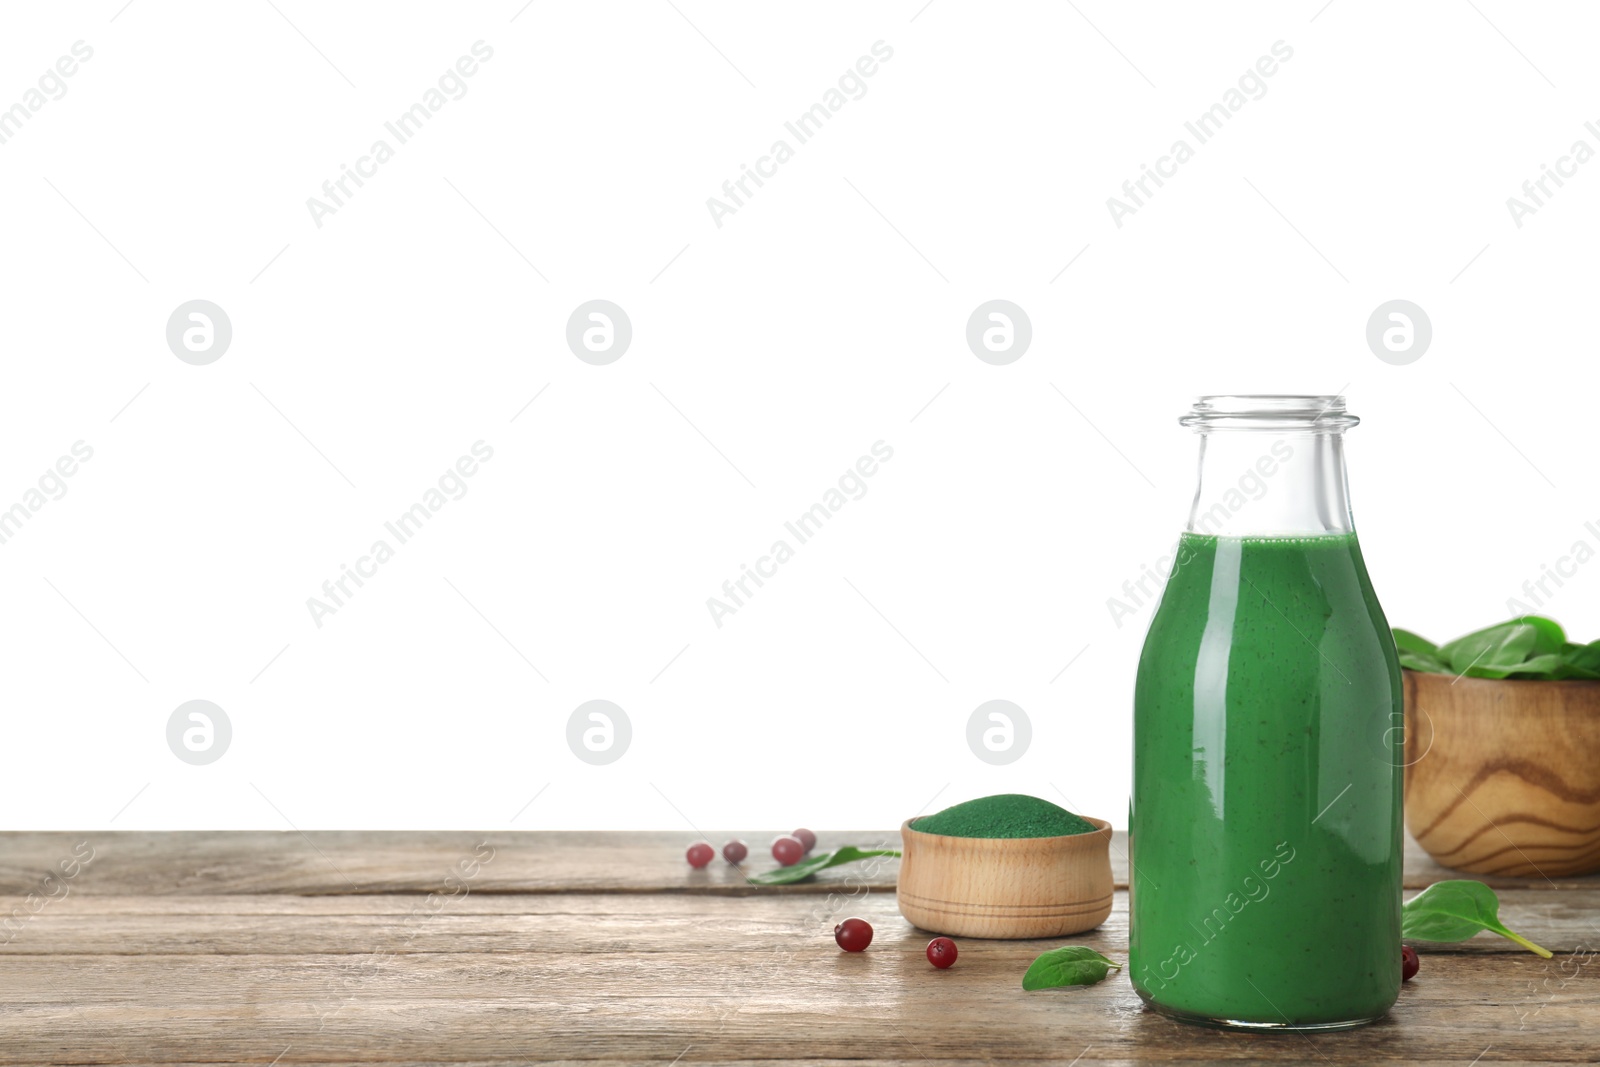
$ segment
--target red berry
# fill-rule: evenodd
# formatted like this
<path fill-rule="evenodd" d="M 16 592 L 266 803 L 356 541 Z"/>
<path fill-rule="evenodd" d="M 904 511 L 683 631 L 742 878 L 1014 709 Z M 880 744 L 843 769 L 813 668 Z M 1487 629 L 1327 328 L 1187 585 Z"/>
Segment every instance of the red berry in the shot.
<path fill-rule="evenodd" d="M 1411 946 L 1402 946 L 1402 981 L 1410 981 L 1418 972 L 1420 965 L 1419 956 Z"/>
<path fill-rule="evenodd" d="M 710 844 L 703 842 L 697 842 L 689 847 L 686 853 L 687 860 L 691 867 L 698 869 L 703 868 L 710 862 L 715 854 L 714 850 Z"/>
<path fill-rule="evenodd" d="M 799 840 L 803 845 L 805 852 L 809 853 L 815 846 L 817 842 L 816 835 L 808 829 L 802 828 L 792 831 L 791 836 Z"/>
<path fill-rule="evenodd" d="M 869 946 L 873 937 L 873 927 L 863 919 L 852 917 L 844 920 L 835 927 L 834 933 L 835 939 L 841 949 L 850 952 L 862 952 Z"/>
<path fill-rule="evenodd" d="M 734 839 L 723 845 L 722 854 L 725 860 L 730 864 L 736 865 L 742 862 L 748 854 L 748 848 L 742 840 Z"/>
<path fill-rule="evenodd" d="M 956 962 L 958 953 L 956 944 L 950 939 L 946 937 L 939 937 L 930 941 L 926 948 L 926 955 L 929 962 L 935 967 L 941 969 L 946 969 L 950 967 Z"/>
<path fill-rule="evenodd" d="M 805 850 L 803 843 L 795 837 L 788 835 L 782 835 L 773 840 L 771 848 L 773 857 L 780 865 L 785 867 L 795 864 L 803 857 Z"/>

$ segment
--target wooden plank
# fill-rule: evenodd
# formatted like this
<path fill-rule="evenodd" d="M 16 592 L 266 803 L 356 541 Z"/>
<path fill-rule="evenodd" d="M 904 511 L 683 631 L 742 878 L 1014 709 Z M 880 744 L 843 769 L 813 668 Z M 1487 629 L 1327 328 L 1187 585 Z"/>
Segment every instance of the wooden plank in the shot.
<path fill-rule="evenodd" d="M 789 887 L 750 888 L 739 871 L 718 858 L 700 872 L 687 867 L 683 853 L 696 836 L 666 832 L 381 832 L 316 831 L 305 833 L 246 832 L 0 833 L 0 897 L 20 895 L 36 888 L 44 876 L 90 848 L 94 857 L 72 889 L 85 894 L 142 895 L 433 893 L 477 859 L 480 869 L 469 879 L 475 892 L 569 892 L 826 893 L 829 886 L 815 882 Z M 819 833 L 819 850 L 846 844 L 898 848 L 897 831 Z M 763 845 L 774 833 L 736 834 L 752 844 L 751 871 L 776 867 Z M 890 858 L 868 876 L 868 884 L 892 889 L 899 862 Z M 860 865 L 837 873 L 859 877 L 868 869 Z"/>
<path fill-rule="evenodd" d="M 914 929 L 894 911 L 892 893 L 721 898 L 684 894 L 469 894 L 430 903 L 418 895 L 274 896 L 241 895 L 144 897 L 76 896 L 49 905 L 0 944 L 0 955 L 260 955 L 517 952 L 549 947 L 576 954 L 626 952 L 639 956 L 690 949 L 709 955 L 746 953 L 774 933 L 812 935 L 831 951 L 831 928 L 839 919 L 866 909 L 911 936 Z M 1501 890 L 1501 917 L 1512 929 L 1555 952 L 1600 950 L 1600 890 L 1565 891 Z M 1089 944 L 1105 952 L 1124 952 L 1127 942 L 1127 893 L 1118 891 L 1110 918 L 1096 930 L 1076 938 L 1016 943 L 1039 950 L 1062 940 Z M 1461 943 L 1427 946 L 1426 954 L 1524 954 L 1525 950 L 1503 938 L 1485 933 Z"/>
<path fill-rule="evenodd" d="M 935 972 L 921 956 L 926 936 L 898 920 L 892 895 L 873 892 L 848 903 L 878 929 L 872 949 L 856 957 L 834 949 L 819 899 L 788 894 L 720 900 L 680 895 L 542 895 L 522 899 L 546 910 L 528 915 L 503 907 L 515 898 L 466 897 L 456 910 L 423 922 L 406 952 L 361 927 L 340 928 L 369 910 L 393 916 L 406 901 L 372 898 L 271 901 L 233 896 L 180 899 L 70 898 L 29 926 L 0 969 L 0 1063 L 255 1062 L 539 1062 L 562 1060 L 638 1062 L 913 1061 L 1129 1062 L 1264 1059 L 1286 1062 L 1472 1061 L 1592 1062 L 1600 999 L 1599 969 L 1480 946 L 1466 952 L 1429 954 L 1390 1018 L 1361 1031 L 1315 1036 L 1229 1034 L 1182 1026 L 1144 1011 L 1121 973 L 1095 988 L 1022 993 L 1019 978 L 1042 943 L 964 941 L 956 968 Z M 1125 959 L 1126 931 L 1121 919 L 1082 941 Z M 207 908 L 235 907 L 245 926 Z M 122 937 L 115 952 L 93 951 Z"/>
<path fill-rule="evenodd" d="M 1593 878 L 1554 893 L 1550 882 L 1501 880 L 1502 916 L 1511 927 L 1565 954 L 1547 963 L 1489 934 L 1455 946 L 1426 946 L 1423 972 L 1388 1019 L 1361 1032 L 1311 1037 L 1225 1034 L 1181 1026 L 1144 1011 L 1121 974 L 1092 989 L 1022 994 L 1019 975 L 1046 942 L 962 942 L 962 959 L 951 972 L 933 972 L 920 953 L 928 936 L 898 918 L 892 894 L 821 881 L 797 890 L 748 887 L 725 865 L 693 873 L 681 861 L 683 834 L 316 834 L 0 835 L 0 886 L 16 901 L 50 896 L 0 946 L 0 1063 L 591 1062 L 930 1062 L 1083 1062 L 1470 1062 L 1582 1062 L 1591 1060 L 1600 1007 L 1591 954 L 1600 941 L 1600 887 Z M 859 913 L 878 929 L 873 948 L 862 957 L 841 955 L 830 940 L 832 922 Z M 1127 940 L 1126 893 L 1119 892 L 1111 920 L 1078 940 L 1124 960 Z M 95 857 L 68 880 L 58 864 L 89 836 Z M 824 834 L 822 844 L 878 843 L 882 835 Z M 893 865 L 867 879 L 879 888 L 892 883 Z"/>
<path fill-rule="evenodd" d="M 718 1061 L 720 1067 L 781 1067 L 803 1064 L 807 1067 L 926 1067 L 932 1061 L 912 1056 L 897 1058 L 819 1059 L 730 1059 Z M 454 1067 L 503 1067 L 507 1064 L 539 1064 L 543 1067 L 595 1067 L 596 1058 L 537 1060 L 524 1057 L 511 1059 L 451 1061 L 393 1058 L 380 1061 L 388 1067 L 430 1067 L 446 1061 Z M 1056 1057 L 1042 1058 L 980 1057 L 939 1059 L 940 1067 L 993 1067 L 999 1061 L 1011 1067 L 1073 1067 L 1069 1062 Z M 1302 1062 L 1287 1058 L 1263 1058 L 1263 1053 L 1247 1050 L 1230 1058 L 1190 1057 L 1169 1060 L 1191 1067 L 1238 1067 L 1242 1063 Z M 119 1067 L 208 1067 L 227 1067 L 219 1061 L 149 1061 L 119 1060 Z M 1099 1067 L 1133 1067 L 1157 1061 L 1145 1058 L 1095 1058 L 1094 1050 L 1078 1062 Z M 1461 1059 L 1413 1059 L 1405 1061 L 1406 1067 L 1474 1067 Z M 597 1062 L 640 1067 L 670 1067 L 661 1057 L 631 1059 L 604 1059 Z M 1493 1060 L 1481 1059 L 1482 1067 L 1526 1067 L 1560 1061 L 1513 1059 Z M 354 1062 L 358 1061 L 294 1060 L 295 1052 L 292 1048 L 278 1062 L 287 1067 L 299 1062 Z M 692 1048 L 682 1061 L 683 1067 L 694 1067 Z M 1314 1065 L 1325 1061 L 1313 1058 L 1305 1062 Z M 1364 1062 L 1384 1062 L 1376 1058 Z"/>
<path fill-rule="evenodd" d="M 784 1058 L 767 1060 L 735 1059 L 718 1061 L 727 1067 L 781 1067 L 803 1064 L 807 1067 L 927 1067 L 930 1060 L 909 1056 L 904 1058 L 820 1059 L 796 1059 Z M 986 1058 L 942 1059 L 937 1062 L 955 1067 L 994 1067 L 995 1062 L 1005 1062 L 1010 1067 L 1073 1067 L 1059 1058 Z M 504 1067 L 507 1063 L 522 1064 L 538 1063 L 543 1067 L 594 1067 L 596 1059 L 534 1060 L 524 1057 L 505 1060 L 448 1061 L 455 1067 Z M 1299 1062 L 1291 1059 L 1264 1059 L 1260 1052 L 1245 1058 L 1186 1058 L 1170 1060 L 1191 1067 L 1239 1067 L 1240 1063 Z M 1148 1059 L 1096 1059 L 1092 1053 L 1078 1062 L 1084 1065 L 1095 1064 L 1101 1067 L 1134 1067 L 1156 1061 Z M 1459 1059 L 1405 1060 L 1406 1067 L 1474 1067 Z M 1483 1059 L 1483 1067 L 1528 1067 L 1558 1061 L 1513 1059 L 1508 1061 Z M 608 1059 L 600 1062 L 648 1067 L 670 1067 L 661 1057 L 660 1058 Z M 386 1059 L 381 1062 L 392 1067 L 432 1067 L 444 1060 Z M 123 1061 L 118 1064 L 134 1067 L 174 1067 L 174 1061 Z M 183 1061 L 178 1067 L 227 1067 L 218 1061 Z M 279 1062 L 285 1067 L 291 1067 L 296 1062 L 290 1049 Z M 685 1067 L 695 1067 L 687 1055 L 682 1062 Z M 1324 1061 L 1312 1059 L 1307 1062 L 1313 1065 Z M 1382 1062 L 1373 1058 L 1365 1062 Z"/>
<path fill-rule="evenodd" d="M 899 862 L 889 858 L 872 871 L 858 865 L 797 886 L 754 888 L 719 858 L 701 872 L 688 869 L 682 854 L 695 835 L 666 832 L 580 833 L 532 832 L 290 832 L 102 833 L 0 833 L 0 900 L 37 891 L 44 877 L 90 847 L 94 859 L 71 887 L 74 893 L 122 895 L 430 893 L 444 887 L 448 876 L 490 849 L 493 857 L 470 881 L 475 892 L 682 892 L 715 894 L 828 893 L 846 879 L 875 888 L 893 888 Z M 1470 877 L 1438 867 L 1407 838 L 1406 886 L 1416 890 L 1443 878 Z M 1600 875 L 1552 880 L 1488 876 L 1480 879 L 1497 888 L 1600 888 Z M 821 832 L 818 847 L 826 850 L 844 844 L 898 847 L 898 831 Z M 716 834 L 716 841 L 737 835 L 753 845 L 749 870 L 767 870 L 774 865 L 764 848 L 772 832 Z M 1127 888 L 1126 835 L 1118 832 L 1112 843 L 1113 874 L 1118 888 Z"/>

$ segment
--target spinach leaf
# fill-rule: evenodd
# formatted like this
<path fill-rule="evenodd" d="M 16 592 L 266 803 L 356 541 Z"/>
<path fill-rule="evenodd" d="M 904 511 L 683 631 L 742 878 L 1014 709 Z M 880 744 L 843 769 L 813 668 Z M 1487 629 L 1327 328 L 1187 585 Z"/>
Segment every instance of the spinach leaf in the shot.
<path fill-rule="evenodd" d="M 1451 673 L 1449 665 L 1439 657 L 1437 647 L 1431 642 L 1417 634 L 1400 628 L 1394 628 L 1392 632 L 1399 655 L 1401 666 L 1417 671 L 1436 673 Z"/>
<path fill-rule="evenodd" d="M 1122 966 L 1087 946 L 1072 945 L 1046 951 L 1035 959 L 1024 976 L 1022 984 L 1025 991 L 1076 985 L 1093 985 L 1103 980 L 1112 969 L 1120 970 Z"/>
<path fill-rule="evenodd" d="M 1566 643 L 1566 636 L 1562 627 L 1555 621 L 1544 617 L 1529 615 L 1519 617 L 1512 621 L 1533 626 L 1538 633 L 1536 639 L 1534 650 L 1536 654 L 1560 653 Z"/>
<path fill-rule="evenodd" d="M 1473 880 L 1448 880 L 1435 883 L 1402 906 L 1402 933 L 1404 937 L 1437 942 L 1455 942 L 1465 940 L 1484 930 L 1499 934 L 1547 959 L 1552 957 L 1552 953 L 1509 930 L 1498 919 L 1498 897 L 1483 883 Z"/>
<path fill-rule="evenodd" d="M 779 885 L 795 883 L 828 868 L 866 858 L 878 856 L 901 856 L 900 851 L 889 849 L 865 850 L 852 846 L 844 846 L 832 852 L 814 855 L 790 866 L 747 877 L 747 881 L 752 884 L 763 885 Z"/>
<path fill-rule="evenodd" d="M 1600 680 L 1600 671 L 1576 666 L 1569 663 L 1564 663 L 1561 669 L 1549 677 L 1558 680 Z"/>
<path fill-rule="evenodd" d="M 1446 644 L 1438 650 L 1439 657 L 1449 663 L 1456 674 L 1463 674 L 1474 668 L 1482 672 L 1474 675 L 1480 677 L 1502 677 L 1529 656 L 1540 636 L 1539 630 L 1533 625 L 1513 620 L 1476 631 Z"/>
<path fill-rule="evenodd" d="M 1567 665 L 1566 661 L 1560 653 L 1547 653 L 1534 656 L 1522 662 L 1503 674 L 1493 673 L 1479 676 L 1476 668 L 1467 672 L 1470 676 L 1487 677 L 1506 677 L 1555 678 Z"/>
<path fill-rule="evenodd" d="M 1426 639 L 1410 631 L 1399 628 L 1392 628 L 1394 640 L 1399 651 L 1431 655 L 1437 653 L 1437 646 Z"/>
<path fill-rule="evenodd" d="M 1439 647 L 1413 632 L 1395 627 L 1393 634 L 1401 666 L 1414 671 L 1494 679 L 1533 680 L 1600 679 L 1600 640 L 1583 645 L 1568 641 L 1562 627 L 1552 619 L 1527 614 L 1471 633 Z"/>
<path fill-rule="evenodd" d="M 1564 644 L 1563 656 L 1571 672 L 1571 677 L 1584 678 L 1600 678 L 1600 640 L 1586 645 Z"/>
<path fill-rule="evenodd" d="M 1412 670 L 1430 673 L 1453 673 L 1448 664 L 1434 655 L 1427 653 L 1415 652 L 1402 649 L 1399 653 L 1399 661 L 1401 666 Z"/>

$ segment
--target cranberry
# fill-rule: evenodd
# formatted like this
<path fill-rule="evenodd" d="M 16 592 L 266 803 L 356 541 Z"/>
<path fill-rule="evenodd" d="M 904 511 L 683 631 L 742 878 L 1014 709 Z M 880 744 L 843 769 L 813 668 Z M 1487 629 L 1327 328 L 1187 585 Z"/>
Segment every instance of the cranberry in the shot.
<path fill-rule="evenodd" d="M 802 828 L 792 831 L 791 836 L 799 840 L 807 853 L 811 852 L 817 842 L 816 835 L 808 829 Z"/>
<path fill-rule="evenodd" d="M 703 842 L 697 842 L 689 847 L 686 853 L 687 860 L 691 867 L 698 869 L 703 868 L 710 862 L 715 854 L 714 850 L 710 844 Z"/>
<path fill-rule="evenodd" d="M 873 937 L 873 927 L 863 919 L 852 917 L 844 920 L 835 927 L 834 936 L 840 948 L 848 952 L 862 952 L 868 947 Z"/>
<path fill-rule="evenodd" d="M 926 955 L 929 962 L 935 967 L 941 969 L 946 969 L 950 967 L 956 962 L 958 953 L 956 944 L 950 939 L 946 937 L 938 937 L 929 942 L 926 948 Z"/>
<path fill-rule="evenodd" d="M 1410 981 L 1418 972 L 1420 965 L 1419 956 L 1411 946 L 1402 946 L 1402 975 L 1403 981 Z"/>
<path fill-rule="evenodd" d="M 742 862 L 748 854 L 748 848 L 742 840 L 734 839 L 723 845 L 722 854 L 725 860 L 730 864 L 736 865 Z"/>
<path fill-rule="evenodd" d="M 771 848 L 773 857 L 780 865 L 785 867 L 793 865 L 803 857 L 805 850 L 803 843 L 795 837 L 788 835 L 782 835 L 773 840 Z"/>

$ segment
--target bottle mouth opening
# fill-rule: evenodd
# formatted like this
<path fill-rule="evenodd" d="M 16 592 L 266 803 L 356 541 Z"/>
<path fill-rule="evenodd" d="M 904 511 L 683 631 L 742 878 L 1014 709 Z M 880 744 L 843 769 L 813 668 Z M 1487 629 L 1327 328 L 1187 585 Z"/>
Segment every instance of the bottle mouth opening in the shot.
<path fill-rule="evenodd" d="M 1209 395 L 1196 398 L 1190 412 L 1180 419 L 1180 425 L 1199 431 L 1218 429 L 1270 430 L 1308 432 L 1339 432 L 1359 424 L 1359 418 L 1349 413 L 1343 395 Z"/>

